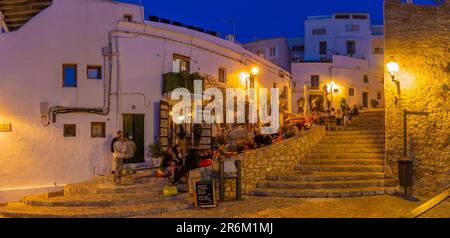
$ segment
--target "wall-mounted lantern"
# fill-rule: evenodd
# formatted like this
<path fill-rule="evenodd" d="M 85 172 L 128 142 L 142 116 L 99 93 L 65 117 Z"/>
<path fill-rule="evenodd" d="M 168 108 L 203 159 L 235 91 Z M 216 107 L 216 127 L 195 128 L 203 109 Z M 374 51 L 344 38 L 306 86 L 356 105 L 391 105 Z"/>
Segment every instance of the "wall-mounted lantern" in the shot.
<path fill-rule="evenodd" d="M 387 70 L 391 76 L 392 81 L 395 83 L 397 90 L 398 95 L 400 95 L 400 83 L 396 77 L 398 75 L 399 69 L 399 65 L 397 61 L 396 62 L 393 56 L 391 56 L 391 59 L 386 64 Z"/>

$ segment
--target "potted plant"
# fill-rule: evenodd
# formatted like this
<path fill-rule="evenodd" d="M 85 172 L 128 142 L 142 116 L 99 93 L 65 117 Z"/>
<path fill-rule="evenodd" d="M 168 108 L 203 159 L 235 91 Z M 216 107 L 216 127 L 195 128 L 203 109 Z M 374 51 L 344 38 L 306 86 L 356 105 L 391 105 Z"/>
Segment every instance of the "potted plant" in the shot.
<path fill-rule="evenodd" d="M 370 103 L 372 108 L 376 108 L 378 106 L 379 102 L 377 100 L 373 99 L 370 101 Z"/>
<path fill-rule="evenodd" d="M 152 156 L 153 163 L 155 167 L 159 167 L 161 165 L 163 158 L 163 154 L 161 150 L 160 149 L 160 145 L 158 143 L 154 143 L 154 144 L 149 145 Z"/>

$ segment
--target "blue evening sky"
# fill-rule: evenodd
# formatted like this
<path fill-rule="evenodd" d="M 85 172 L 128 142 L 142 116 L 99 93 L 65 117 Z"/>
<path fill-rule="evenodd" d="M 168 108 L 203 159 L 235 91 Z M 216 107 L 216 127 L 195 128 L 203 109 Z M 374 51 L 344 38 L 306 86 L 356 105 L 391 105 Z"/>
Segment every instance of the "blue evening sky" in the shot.
<path fill-rule="evenodd" d="M 145 8 L 145 17 L 148 21 L 148 15 L 153 15 L 181 22 L 185 24 L 192 25 L 210 30 L 219 32 L 223 35 L 233 33 L 233 29 L 232 24 L 228 23 L 234 19 L 236 23 L 236 33 L 238 41 L 245 42 L 255 39 L 267 38 L 279 36 L 299 36 L 303 35 L 304 27 L 304 20 L 307 16 L 318 15 L 328 15 L 335 12 L 367 12 L 371 14 L 372 24 L 382 24 L 383 20 L 383 0 L 228 0 L 224 1 L 216 0 L 141 0 L 142 3 Z M 434 0 L 414 0 L 414 3 L 425 4 L 431 4 Z M 124 2 L 139 3 L 139 0 L 120 0 Z"/>

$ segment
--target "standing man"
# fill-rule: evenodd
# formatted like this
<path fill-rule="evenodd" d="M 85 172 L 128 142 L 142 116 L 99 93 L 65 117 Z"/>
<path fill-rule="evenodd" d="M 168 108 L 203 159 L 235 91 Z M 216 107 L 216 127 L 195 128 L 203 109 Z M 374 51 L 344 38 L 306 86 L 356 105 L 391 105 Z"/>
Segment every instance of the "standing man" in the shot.
<path fill-rule="evenodd" d="M 115 182 L 118 183 L 120 182 L 120 174 L 122 169 L 123 163 L 123 159 L 126 158 L 126 151 L 127 147 L 126 144 L 122 131 L 118 131 L 117 134 L 117 140 L 113 143 L 113 147 L 114 151 L 113 153 L 112 170 L 115 175 Z"/>
<path fill-rule="evenodd" d="M 135 141 L 134 143 L 133 138 L 134 137 L 130 136 L 129 136 L 127 141 L 126 139 L 126 158 L 129 164 L 130 163 L 134 163 L 136 161 L 135 157 L 136 147 Z"/>

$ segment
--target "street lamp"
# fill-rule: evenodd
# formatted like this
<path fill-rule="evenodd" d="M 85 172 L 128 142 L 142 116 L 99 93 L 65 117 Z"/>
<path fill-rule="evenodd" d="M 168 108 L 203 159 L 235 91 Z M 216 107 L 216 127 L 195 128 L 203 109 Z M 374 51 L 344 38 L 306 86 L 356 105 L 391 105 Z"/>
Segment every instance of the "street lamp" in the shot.
<path fill-rule="evenodd" d="M 330 103 L 332 107 L 333 105 L 333 90 L 335 85 L 334 81 L 331 81 L 330 84 L 330 89 L 331 99 L 331 103 Z"/>
<path fill-rule="evenodd" d="M 248 84 L 251 84 L 252 80 L 254 81 L 256 76 L 259 74 L 259 68 L 255 66 L 251 68 L 251 75 L 248 76 L 246 84 L 246 90 L 247 90 L 249 86 L 253 86 Z"/>
<path fill-rule="evenodd" d="M 400 96 L 400 82 L 394 78 L 397 76 L 397 75 L 399 71 L 399 66 L 398 61 L 397 63 L 392 55 L 391 58 L 386 64 L 387 71 L 388 71 L 391 76 L 392 81 L 396 84 L 397 92 Z"/>
<path fill-rule="evenodd" d="M 256 76 L 259 72 L 259 68 L 257 67 L 252 67 L 251 71 L 252 73 L 252 75 Z"/>

